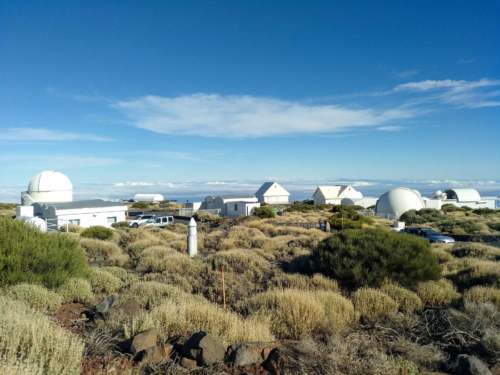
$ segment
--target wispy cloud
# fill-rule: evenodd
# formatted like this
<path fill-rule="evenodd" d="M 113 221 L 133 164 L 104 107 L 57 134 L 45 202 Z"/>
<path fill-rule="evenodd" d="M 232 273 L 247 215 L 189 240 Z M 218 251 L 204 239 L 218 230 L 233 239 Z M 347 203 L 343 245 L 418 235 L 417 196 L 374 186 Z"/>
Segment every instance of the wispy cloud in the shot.
<path fill-rule="evenodd" d="M 403 127 L 401 126 L 380 126 L 382 127 L 378 127 L 377 130 L 387 132 L 397 132 L 403 130 Z"/>
<path fill-rule="evenodd" d="M 473 58 L 467 59 L 461 58 L 457 60 L 457 64 L 470 64 L 475 62 L 476 60 Z"/>
<path fill-rule="evenodd" d="M 0 134 L 0 141 L 27 141 L 31 142 L 36 141 L 81 141 L 104 142 L 112 141 L 112 138 L 90 134 L 85 134 L 60 131 L 42 128 L 15 127 L 4 129 Z"/>
<path fill-rule="evenodd" d="M 392 120 L 408 118 L 414 116 L 411 110 L 394 107 L 390 109 L 352 108 L 344 106 L 324 104 L 309 104 L 272 98 L 249 96 L 226 96 L 215 94 L 197 94 L 188 96 L 172 97 L 146 96 L 135 99 L 116 102 L 114 107 L 125 114 L 137 127 L 164 134 L 195 135 L 209 137 L 258 137 L 294 134 L 331 133 L 365 127 L 382 125 Z"/>
<path fill-rule="evenodd" d="M 31 155 L 13 154 L 11 155 L 5 154 L 0 156 L 0 162 L 14 164 L 17 166 L 22 167 L 45 169 L 46 168 L 53 169 L 55 165 L 59 169 L 74 169 L 92 167 L 103 167 L 116 165 L 121 163 L 122 159 L 107 157 L 100 157 L 85 155 L 55 154 L 51 155 L 45 155 L 34 157 Z"/>
<path fill-rule="evenodd" d="M 409 93 L 423 95 L 424 101 L 433 102 L 439 102 L 458 107 L 471 108 L 479 108 L 500 106 L 500 92 L 497 87 L 500 87 L 500 80 L 488 79 L 484 78 L 476 81 L 454 80 L 449 79 L 441 80 L 427 80 L 415 82 L 411 82 L 398 85 L 392 91 L 396 93 Z"/>

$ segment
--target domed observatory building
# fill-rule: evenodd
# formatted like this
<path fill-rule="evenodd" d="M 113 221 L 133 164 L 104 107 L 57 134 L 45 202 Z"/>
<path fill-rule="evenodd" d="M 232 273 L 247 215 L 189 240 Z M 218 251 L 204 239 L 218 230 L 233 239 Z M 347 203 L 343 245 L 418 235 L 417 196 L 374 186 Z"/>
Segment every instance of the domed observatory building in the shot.
<path fill-rule="evenodd" d="M 62 173 L 54 171 L 43 171 L 34 176 L 29 182 L 27 191 L 21 193 L 21 201 L 22 205 L 30 205 L 34 203 L 53 202 L 69 202 L 73 201 L 73 185 L 67 176 Z"/>
<path fill-rule="evenodd" d="M 420 193 L 416 190 L 408 188 L 400 187 L 391 190 L 383 194 L 378 200 L 375 207 L 375 211 L 376 215 L 389 219 L 398 219 L 406 212 L 410 210 L 419 210 L 426 207 L 425 202 Z"/>
<path fill-rule="evenodd" d="M 29 182 L 27 191 L 21 193 L 21 205 L 16 208 L 16 218 L 25 221 L 29 221 L 32 217 L 43 219 L 46 223 L 47 229 L 58 229 L 66 225 L 71 224 L 87 227 L 99 225 L 109 227 L 114 223 L 125 220 L 126 216 L 127 206 L 122 203 L 102 200 L 101 199 L 73 201 L 73 186 L 69 178 L 62 173 L 54 171 L 43 171 L 34 176 Z"/>

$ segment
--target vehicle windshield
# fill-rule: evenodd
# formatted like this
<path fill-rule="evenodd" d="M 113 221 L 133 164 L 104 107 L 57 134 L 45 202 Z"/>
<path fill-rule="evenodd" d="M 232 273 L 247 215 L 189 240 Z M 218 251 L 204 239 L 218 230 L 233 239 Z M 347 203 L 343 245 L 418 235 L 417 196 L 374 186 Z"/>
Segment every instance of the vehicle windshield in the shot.
<path fill-rule="evenodd" d="M 439 233 L 434 230 L 430 228 L 423 228 L 421 229 L 422 233 L 423 233 L 427 235 L 434 234 L 432 235 L 439 234 Z"/>

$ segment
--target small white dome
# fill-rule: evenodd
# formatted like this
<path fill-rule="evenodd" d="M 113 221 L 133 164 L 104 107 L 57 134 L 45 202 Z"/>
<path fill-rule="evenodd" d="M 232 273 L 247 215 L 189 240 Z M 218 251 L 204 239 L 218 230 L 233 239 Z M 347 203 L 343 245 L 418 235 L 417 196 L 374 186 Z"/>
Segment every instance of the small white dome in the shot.
<path fill-rule="evenodd" d="M 400 187 L 390 190 L 382 195 L 377 202 L 375 211 L 377 215 L 393 219 L 399 219 L 401 215 L 410 210 L 419 210 L 424 208 L 425 204 L 419 192 L 412 189 Z"/>
<path fill-rule="evenodd" d="M 37 192 L 45 192 L 64 191 L 73 190 L 73 186 L 70 180 L 67 176 L 60 172 L 49 170 L 43 171 L 34 176 L 30 181 L 27 189 L 28 193 Z"/>
<path fill-rule="evenodd" d="M 23 204 L 28 205 L 35 203 L 71 202 L 73 199 L 73 186 L 69 178 L 62 173 L 55 171 L 48 170 L 39 173 L 30 179 L 27 191 L 22 193 L 21 198 Z"/>

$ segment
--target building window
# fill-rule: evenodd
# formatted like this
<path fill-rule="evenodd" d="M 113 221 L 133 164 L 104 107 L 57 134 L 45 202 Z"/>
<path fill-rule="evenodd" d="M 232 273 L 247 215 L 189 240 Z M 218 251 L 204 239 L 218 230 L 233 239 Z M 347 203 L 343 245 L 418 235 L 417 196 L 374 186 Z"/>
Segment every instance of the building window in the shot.
<path fill-rule="evenodd" d="M 70 219 L 69 221 L 68 219 L 68 224 L 75 225 L 80 225 L 80 219 Z"/>
<path fill-rule="evenodd" d="M 117 222 L 117 217 L 107 217 L 107 224 L 112 224 Z"/>
<path fill-rule="evenodd" d="M 236 203 L 234 206 L 234 211 L 238 211 L 238 206 Z"/>

